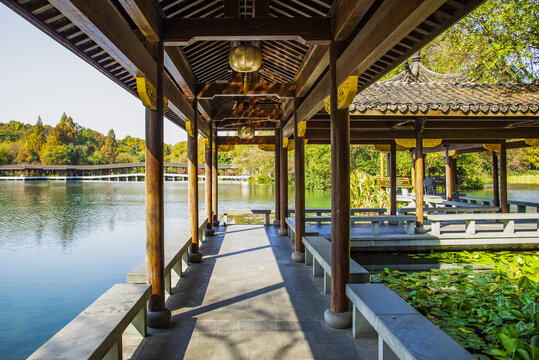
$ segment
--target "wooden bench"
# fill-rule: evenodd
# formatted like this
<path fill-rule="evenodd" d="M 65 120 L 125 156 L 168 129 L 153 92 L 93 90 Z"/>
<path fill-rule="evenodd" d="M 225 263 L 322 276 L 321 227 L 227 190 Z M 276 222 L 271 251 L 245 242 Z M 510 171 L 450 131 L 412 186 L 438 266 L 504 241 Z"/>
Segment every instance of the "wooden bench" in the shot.
<path fill-rule="evenodd" d="M 324 293 L 328 295 L 331 291 L 331 244 L 325 237 L 319 236 L 303 236 L 302 241 L 305 246 L 305 264 L 313 267 L 313 277 L 323 276 L 324 282 Z M 366 270 L 354 260 L 350 258 L 350 283 L 363 283 L 370 282 L 370 273 Z"/>
<path fill-rule="evenodd" d="M 165 276 L 165 290 L 170 296 L 172 287 L 172 270 L 178 277 L 182 278 L 182 266 L 186 267 L 189 265 L 188 254 L 189 247 L 192 241 L 189 233 L 185 232 L 178 232 L 169 240 L 165 241 L 164 258 L 165 266 L 164 270 Z M 147 284 L 147 267 L 146 258 L 138 263 L 127 275 L 127 282 L 134 284 Z M 198 232 L 199 242 L 203 242 L 203 230 L 206 228 L 207 218 L 203 217 L 199 217 L 199 230 Z"/>
<path fill-rule="evenodd" d="M 410 235 L 415 233 L 415 224 L 418 218 L 414 215 L 384 215 L 380 216 L 351 216 L 350 219 L 351 223 L 362 222 L 371 222 L 371 231 L 373 236 L 378 236 L 380 227 L 385 222 L 398 224 L 399 223 L 405 224 L 405 229 L 406 233 Z M 331 222 L 331 216 L 305 216 L 305 222 Z"/>
<path fill-rule="evenodd" d="M 428 360 L 432 359 L 441 360 L 457 359 L 462 360 L 475 359 L 475 357 L 387 287 L 382 284 L 346 284 L 346 294 L 353 305 L 353 322 L 352 331 L 355 338 L 362 336 L 373 335 L 378 336 L 378 359 L 404 359 L 408 360 L 419 359 Z"/>
<path fill-rule="evenodd" d="M 288 237 L 289 237 L 291 242 L 295 242 L 295 218 L 293 217 L 288 217 L 284 219 L 287 226 L 288 233 Z M 305 226 L 305 230 L 304 235 L 307 236 L 314 236 L 319 235 L 319 233 L 315 226 L 311 225 L 310 225 L 306 223 Z"/>
<path fill-rule="evenodd" d="M 372 213 L 376 213 L 379 215 L 384 215 L 388 210 L 384 208 L 351 208 L 350 210 L 351 216 L 358 214 Z M 324 214 L 331 214 L 331 208 L 305 208 L 305 214 L 315 214 L 315 216 L 321 216 Z M 290 214 L 295 213 L 295 209 L 288 209 L 288 217 L 290 217 Z M 318 222 L 318 226 L 320 226 L 322 222 Z"/>
<path fill-rule="evenodd" d="M 439 236 L 441 232 L 441 222 L 454 221 L 463 221 L 465 224 L 467 234 L 474 235 L 476 234 L 476 221 L 498 221 L 503 223 L 503 233 L 507 235 L 515 235 L 515 220 L 533 220 L 537 221 L 539 226 L 539 213 L 509 213 L 475 214 L 471 214 L 432 214 L 427 215 L 427 219 L 431 222 L 431 235 Z"/>
<path fill-rule="evenodd" d="M 102 295 L 80 314 L 31 355 L 28 359 L 85 359 L 94 360 L 109 359 L 122 360 L 122 335 L 130 323 L 143 338 L 147 333 L 147 321 L 146 304 L 151 295 L 151 286 L 144 284 L 116 284 Z"/>

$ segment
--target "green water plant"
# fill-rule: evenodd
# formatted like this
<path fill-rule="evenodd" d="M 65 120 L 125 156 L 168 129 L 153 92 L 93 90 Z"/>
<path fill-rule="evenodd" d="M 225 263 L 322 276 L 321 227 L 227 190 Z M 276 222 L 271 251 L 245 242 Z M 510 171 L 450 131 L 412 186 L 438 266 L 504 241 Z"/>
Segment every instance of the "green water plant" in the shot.
<path fill-rule="evenodd" d="M 460 253 L 443 253 L 419 254 L 419 257 L 436 257 L 442 262 L 459 264 L 463 266 L 449 269 L 436 269 L 426 272 L 406 273 L 386 269 L 373 277 L 375 282 L 383 282 L 479 359 L 539 359 L 539 309 L 537 302 L 539 291 L 537 266 L 538 252 L 529 252 L 516 254 L 507 252 L 493 254 L 485 252 L 464 252 Z M 488 270 L 480 265 L 489 265 L 493 270 Z"/>
<path fill-rule="evenodd" d="M 357 170 L 350 174 L 350 190 L 351 208 L 374 208 L 378 207 L 389 208 L 389 194 L 380 186 L 375 182 L 375 177 L 364 172 Z"/>

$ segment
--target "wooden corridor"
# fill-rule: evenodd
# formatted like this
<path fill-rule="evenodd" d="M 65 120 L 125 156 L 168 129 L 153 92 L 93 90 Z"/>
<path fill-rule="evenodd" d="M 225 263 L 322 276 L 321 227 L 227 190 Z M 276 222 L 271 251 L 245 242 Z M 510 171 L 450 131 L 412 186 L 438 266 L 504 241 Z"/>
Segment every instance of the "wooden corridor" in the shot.
<path fill-rule="evenodd" d="M 360 340 L 353 339 L 350 330 L 339 330 L 328 328 L 323 319 L 324 310 L 329 307 L 329 296 L 323 295 L 304 264 L 292 262 L 290 258 L 291 249 L 287 237 L 277 236 L 277 228 L 258 225 L 232 225 L 216 228 L 216 236 L 208 238 L 199 250 L 205 255 L 202 263 L 192 265 L 175 288 L 166 305 L 172 312 L 172 318 L 167 327 L 160 329 L 149 329 L 149 335 L 139 346 L 132 359 L 369 359 L 376 358 L 377 338 Z"/>

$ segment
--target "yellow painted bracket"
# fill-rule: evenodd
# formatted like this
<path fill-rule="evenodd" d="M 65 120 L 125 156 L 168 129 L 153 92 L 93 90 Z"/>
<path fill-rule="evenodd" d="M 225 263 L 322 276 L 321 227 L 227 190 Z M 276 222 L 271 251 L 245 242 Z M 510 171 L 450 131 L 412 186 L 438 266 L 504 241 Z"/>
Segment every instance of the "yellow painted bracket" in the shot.
<path fill-rule="evenodd" d="M 226 152 L 230 151 L 234 149 L 234 145 L 219 145 L 218 147 L 218 151 L 221 152 Z"/>
<path fill-rule="evenodd" d="M 286 138 L 283 138 L 283 144 L 282 142 L 283 148 L 288 148 L 288 137 L 284 137 Z"/>
<path fill-rule="evenodd" d="M 157 96 L 155 87 L 147 81 L 146 77 L 136 77 L 137 92 L 144 106 L 150 110 L 156 110 L 156 98 Z M 164 98 L 163 101 L 164 108 L 163 110 L 164 114 L 168 108 L 168 99 Z"/>
<path fill-rule="evenodd" d="M 304 137 L 305 135 L 306 130 L 307 126 L 307 121 L 303 120 L 304 121 L 300 121 L 297 126 L 298 134 L 299 137 Z"/>
<path fill-rule="evenodd" d="M 274 152 L 275 150 L 275 145 L 273 144 L 258 144 L 258 148 L 262 150 L 270 152 Z"/>
<path fill-rule="evenodd" d="M 499 153 L 501 150 L 501 144 L 483 144 L 483 146 L 486 150 L 493 151 L 497 153 Z"/>
<path fill-rule="evenodd" d="M 337 88 L 338 100 L 337 98 L 338 109 L 345 109 L 349 107 L 352 103 L 357 93 L 358 89 L 358 76 L 351 76 Z M 325 110 L 330 114 L 330 95 L 324 99 Z"/>
<path fill-rule="evenodd" d="M 537 139 L 526 139 L 524 140 L 527 145 L 534 147 L 539 147 L 539 139 L 535 138 Z"/>
<path fill-rule="evenodd" d="M 416 139 L 394 139 L 398 146 L 399 145 L 406 148 L 415 148 L 416 146 Z M 423 147 L 429 148 L 431 147 L 435 147 L 442 144 L 442 139 L 423 139 Z"/>
<path fill-rule="evenodd" d="M 188 135 L 188 136 L 193 137 L 195 136 L 194 131 L 194 127 L 192 122 L 188 120 L 186 120 L 185 123 L 185 128 Z"/>

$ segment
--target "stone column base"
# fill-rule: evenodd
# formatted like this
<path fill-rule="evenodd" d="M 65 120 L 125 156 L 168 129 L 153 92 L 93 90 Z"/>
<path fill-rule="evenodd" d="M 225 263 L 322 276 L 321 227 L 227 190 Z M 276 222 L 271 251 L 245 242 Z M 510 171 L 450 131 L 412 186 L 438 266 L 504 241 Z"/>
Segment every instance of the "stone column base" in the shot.
<path fill-rule="evenodd" d="M 291 254 L 291 258 L 293 262 L 302 263 L 305 261 L 305 253 L 302 253 L 294 252 Z"/>
<path fill-rule="evenodd" d="M 194 253 L 189 252 L 188 257 L 189 263 L 200 263 L 202 260 L 202 255 L 200 252 Z"/>
<path fill-rule="evenodd" d="M 152 328 L 161 328 L 165 326 L 169 323 L 171 316 L 171 312 L 169 309 L 165 308 L 164 310 L 160 311 L 149 311 L 147 312 L 147 316 L 148 326 Z"/>
<path fill-rule="evenodd" d="M 204 235 L 207 237 L 210 236 L 214 236 L 215 232 L 215 230 L 213 229 L 205 229 Z"/>
<path fill-rule="evenodd" d="M 288 236 L 288 230 L 286 229 L 279 229 L 278 231 L 278 235 L 281 236 Z"/>
<path fill-rule="evenodd" d="M 335 312 L 328 308 L 324 313 L 324 318 L 328 326 L 337 329 L 346 329 L 352 327 L 352 311 L 342 312 L 343 313 Z"/>

